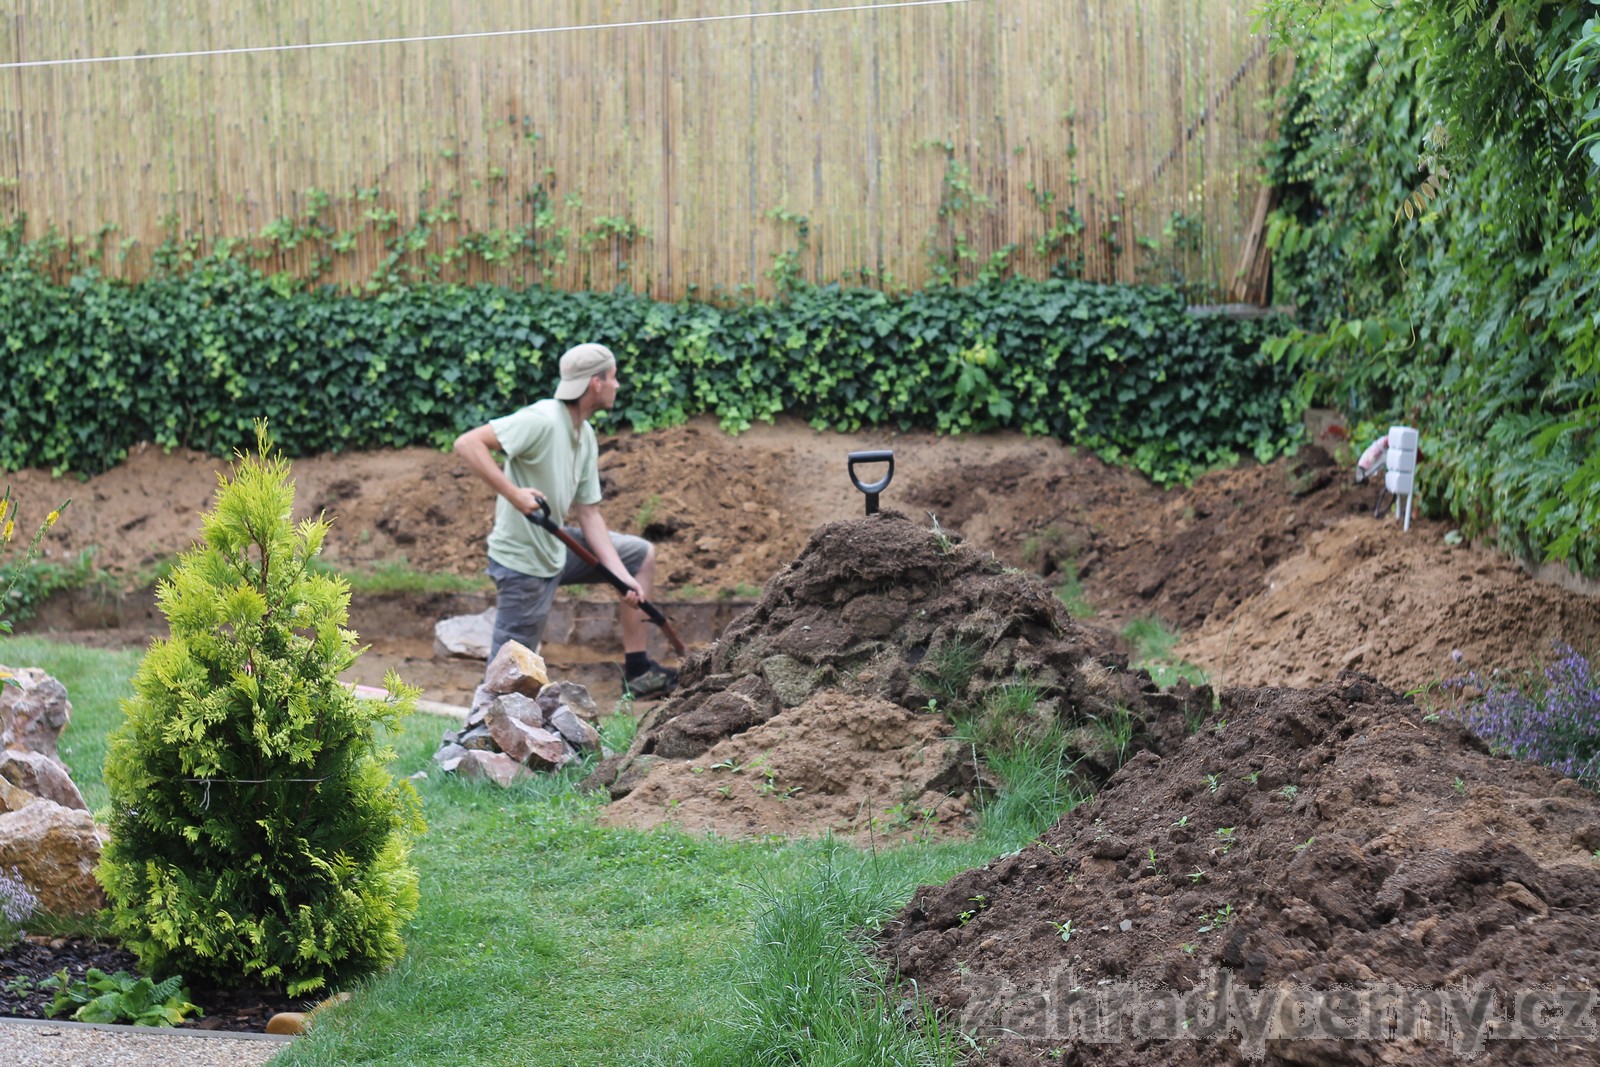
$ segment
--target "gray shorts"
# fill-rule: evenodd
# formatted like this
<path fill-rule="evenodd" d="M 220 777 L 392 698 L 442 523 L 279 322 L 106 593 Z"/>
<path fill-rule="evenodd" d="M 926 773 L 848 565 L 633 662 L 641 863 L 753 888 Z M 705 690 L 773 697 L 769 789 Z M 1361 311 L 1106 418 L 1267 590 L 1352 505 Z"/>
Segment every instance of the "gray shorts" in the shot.
<path fill-rule="evenodd" d="M 558 585 L 608 583 L 598 568 L 587 564 L 568 549 L 561 573 L 553 577 L 531 576 L 511 569 L 490 558 L 487 572 L 497 586 L 497 608 L 489 655 L 490 662 L 507 640 L 514 640 L 537 652 Z M 643 564 L 650 549 L 649 542 L 639 537 L 612 532 L 610 537 L 619 557 L 631 576 L 636 575 Z M 563 527 L 564 532 L 586 547 L 588 543 L 578 528 Z"/>

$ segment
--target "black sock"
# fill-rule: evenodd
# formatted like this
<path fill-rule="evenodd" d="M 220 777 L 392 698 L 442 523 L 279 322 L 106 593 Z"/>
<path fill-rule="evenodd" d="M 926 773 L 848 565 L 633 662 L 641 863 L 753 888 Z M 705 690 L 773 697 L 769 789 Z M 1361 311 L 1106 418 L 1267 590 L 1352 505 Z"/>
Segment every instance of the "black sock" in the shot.
<path fill-rule="evenodd" d="M 626 678 L 633 678 L 647 671 L 651 665 L 646 651 L 625 652 L 624 673 Z"/>

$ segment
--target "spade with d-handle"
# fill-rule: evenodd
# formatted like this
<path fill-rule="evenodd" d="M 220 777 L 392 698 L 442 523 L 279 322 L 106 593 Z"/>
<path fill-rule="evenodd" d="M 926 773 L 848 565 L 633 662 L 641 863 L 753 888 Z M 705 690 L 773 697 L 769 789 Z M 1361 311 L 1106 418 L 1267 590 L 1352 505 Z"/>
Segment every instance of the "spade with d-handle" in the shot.
<path fill-rule="evenodd" d="M 894 452 L 890 450 L 853 452 L 848 454 L 848 472 L 853 483 L 866 497 L 866 515 L 879 513 L 879 494 L 889 486 L 894 472 Z M 887 463 L 887 471 L 879 481 L 864 484 L 855 469 L 858 464 Z"/>
<path fill-rule="evenodd" d="M 633 591 L 631 587 L 608 568 L 601 564 L 597 557 L 584 545 L 569 534 L 551 518 L 548 501 L 541 498 L 538 511 L 527 513 L 526 518 L 553 535 L 584 562 L 596 570 L 612 585 L 624 594 Z M 660 609 L 647 601 L 641 601 L 639 607 L 650 620 L 659 627 L 673 649 L 681 656 L 686 654 L 686 646 Z"/>

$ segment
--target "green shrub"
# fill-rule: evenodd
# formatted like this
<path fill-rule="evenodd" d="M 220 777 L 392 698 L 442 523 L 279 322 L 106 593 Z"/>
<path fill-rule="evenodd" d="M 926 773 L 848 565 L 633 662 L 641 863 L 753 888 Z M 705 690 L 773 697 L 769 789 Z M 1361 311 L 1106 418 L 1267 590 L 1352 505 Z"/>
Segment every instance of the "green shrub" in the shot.
<path fill-rule="evenodd" d="M 1488 535 L 1519 556 L 1565 561 L 1582 573 L 1600 574 L 1600 447 L 1600 318 L 1593 313 L 1600 286 L 1600 160 L 1594 138 L 1600 131 L 1600 22 L 1593 4 L 1522 0 L 1483 4 L 1461 0 L 1424 0 L 1404 5 L 1268 0 L 1284 39 L 1297 55 L 1294 79 L 1282 103 L 1282 135 L 1270 162 L 1271 180 L 1284 194 L 1269 224 L 1276 299 L 1300 304 L 1303 328 L 1267 343 L 1265 350 L 1303 372 L 1301 398 L 1342 408 L 1353 422 L 1417 425 L 1424 443 L 1417 491 L 1430 513 L 1449 516 L 1469 536 Z"/>
<path fill-rule="evenodd" d="M 58 284 L 45 276 L 14 230 L 0 226 L 0 380 L 15 382 L 28 405 L 0 403 L 0 467 L 45 466 L 93 473 L 117 463 L 137 441 L 224 454 L 249 445 L 254 418 L 266 418 L 294 454 L 450 443 L 459 432 L 550 392 L 561 352 L 581 340 L 604 340 L 617 352 L 624 387 L 609 421 L 643 431 L 711 413 L 733 433 L 788 411 L 823 429 L 854 431 L 873 424 L 954 433 L 1010 428 L 1078 444 L 1170 483 L 1243 455 L 1272 456 L 1297 433 L 1298 413 L 1286 404 L 1293 375 L 1260 354 L 1263 323 L 1188 314 L 1181 294 L 1170 288 L 1017 280 L 891 296 L 869 289 L 802 286 L 778 301 L 719 304 L 688 300 L 668 304 L 626 291 L 605 294 L 434 284 L 390 288 L 368 296 L 283 288 L 236 258 L 213 255 L 186 272 L 128 285 L 86 271 Z"/>
<path fill-rule="evenodd" d="M 149 972 L 280 986 L 293 996 L 381 970 L 403 954 L 400 928 L 417 908 L 417 875 L 407 862 L 409 837 L 422 829 L 417 798 L 409 783 L 392 781 L 374 737 L 378 724 L 394 727 L 411 708 L 416 694 L 389 675 L 390 701 L 359 701 L 337 678 L 356 658 L 355 635 L 345 627 L 350 592 L 342 581 L 310 569 L 328 527 L 320 520 L 290 523 L 294 488 L 262 425 L 257 426 L 259 454 L 240 458 L 202 522 L 204 543 L 185 554 L 158 594 L 172 637 L 152 644 L 133 680 L 134 695 L 124 702 L 125 721 L 112 736 L 104 774 L 111 798 L 110 839 L 97 873 L 109 897 L 111 927 Z"/>

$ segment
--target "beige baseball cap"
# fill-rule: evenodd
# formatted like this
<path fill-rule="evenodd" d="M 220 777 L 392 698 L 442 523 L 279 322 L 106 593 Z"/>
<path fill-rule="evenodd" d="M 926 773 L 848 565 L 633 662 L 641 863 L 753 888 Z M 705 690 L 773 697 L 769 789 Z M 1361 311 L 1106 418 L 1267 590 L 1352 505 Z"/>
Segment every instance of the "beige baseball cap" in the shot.
<path fill-rule="evenodd" d="M 615 359 L 612 353 L 606 346 L 596 343 L 586 343 L 575 346 L 564 353 L 560 359 L 560 383 L 554 395 L 559 400 L 575 400 L 583 395 L 591 378 L 615 366 Z"/>

